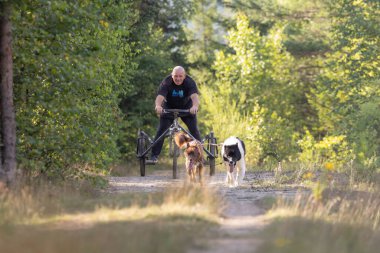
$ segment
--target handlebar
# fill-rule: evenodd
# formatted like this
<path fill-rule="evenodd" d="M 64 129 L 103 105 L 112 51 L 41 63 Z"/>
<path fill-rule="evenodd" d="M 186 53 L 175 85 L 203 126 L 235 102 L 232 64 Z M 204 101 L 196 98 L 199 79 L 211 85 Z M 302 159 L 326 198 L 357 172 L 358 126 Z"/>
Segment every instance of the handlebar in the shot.
<path fill-rule="evenodd" d="M 191 111 L 188 109 L 163 109 L 163 113 L 188 113 Z"/>

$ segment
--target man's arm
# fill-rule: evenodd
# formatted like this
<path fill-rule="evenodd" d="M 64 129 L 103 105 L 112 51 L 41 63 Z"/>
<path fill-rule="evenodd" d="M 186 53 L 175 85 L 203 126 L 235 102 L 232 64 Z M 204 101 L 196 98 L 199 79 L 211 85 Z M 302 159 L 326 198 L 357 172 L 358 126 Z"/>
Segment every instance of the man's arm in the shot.
<path fill-rule="evenodd" d="M 161 95 L 158 95 L 155 100 L 155 110 L 157 113 L 157 114 L 161 115 L 163 110 L 163 109 L 162 105 L 165 99 L 165 97 Z"/>
<path fill-rule="evenodd" d="M 192 107 L 190 109 L 190 113 L 192 114 L 196 114 L 198 112 L 199 104 L 199 97 L 197 93 L 193 93 L 190 97 L 192 101 Z"/>

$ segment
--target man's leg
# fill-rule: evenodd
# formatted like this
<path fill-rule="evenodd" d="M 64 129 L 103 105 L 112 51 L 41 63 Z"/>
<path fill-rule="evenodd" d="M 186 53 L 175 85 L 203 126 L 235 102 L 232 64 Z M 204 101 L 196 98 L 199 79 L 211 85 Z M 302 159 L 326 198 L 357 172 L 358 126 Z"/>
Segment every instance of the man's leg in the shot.
<path fill-rule="evenodd" d="M 185 123 L 188 128 L 189 131 L 193 137 L 200 141 L 201 141 L 201 138 L 200 133 L 197 126 L 197 120 L 196 116 L 191 116 L 189 117 L 183 117 L 181 118 L 184 123 Z"/>
<path fill-rule="evenodd" d="M 154 141 L 155 140 L 156 140 L 169 128 L 173 121 L 173 119 L 160 117 L 160 121 Z M 155 144 L 152 148 L 152 157 L 158 157 L 161 152 L 164 141 L 164 138 L 163 138 Z"/>

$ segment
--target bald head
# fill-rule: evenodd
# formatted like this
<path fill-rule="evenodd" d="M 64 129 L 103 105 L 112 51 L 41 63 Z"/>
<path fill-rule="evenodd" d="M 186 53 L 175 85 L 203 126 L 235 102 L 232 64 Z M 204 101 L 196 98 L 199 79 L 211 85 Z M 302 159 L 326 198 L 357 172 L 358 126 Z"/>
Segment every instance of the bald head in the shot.
<path fill-rule="evenodd" d="M 186 76 L 186 74 L 185 69 L 181 66 L 177 66 L 173 68 L 172 74 L 172 78 L 175 84 L 177 85 L 181 85 L 183 82 Z"/>
<path fill-rule="evenodd" d="M 180 73 L 183 72 L 181 73 L 186 74 L 185 69 L 181 66 L 177 66 L 173 68 L 172 74 L 176 73 Z"/>

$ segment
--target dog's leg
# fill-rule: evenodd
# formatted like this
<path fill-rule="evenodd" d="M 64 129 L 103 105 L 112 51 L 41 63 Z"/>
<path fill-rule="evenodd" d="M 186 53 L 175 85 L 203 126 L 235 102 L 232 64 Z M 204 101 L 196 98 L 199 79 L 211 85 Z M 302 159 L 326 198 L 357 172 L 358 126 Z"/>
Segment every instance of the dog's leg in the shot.
<path fill-rule="evenodd" d="M 233 173 L 233 186 L 236 187 L 238 186 L 238 182 L 239 170 L 240 170 L 239 166 L 236 166 Z"/>
<path fill-rule="evenodd" d="M 190 183 L 194 183 L 195 181 L 195 175 L 196 171 L 195 173 L 196 168 L 192 167 L 190 167 L 190 162 L 189 165 L 187 169 L 188 175 L 188 176 Z"/>
<path fill-rule="evenodd" d="M 226 175 L 225 182 L 226 185 L 229 185 L 230 181 L 230 176 L 229 167 L 227 163 L 224 163 L 226 171 Z"/>
<path fill-rule="evenodd" d="M 187 178 L 188 182 L 191 182 L 191 170 L 187 168 Z"/>
<path fill-rule="evenodd" d="M 227 175 L 227 184 L 230 188 L 232 185 L 232 172 L 231 174 L 228 170 Z"/>
<path fill-rule="evenodd" d="M 189 174 L 190 182 L 193 183 L 193 174 L 192 170 L 189 170 Z"/>
<path fill-rule="evenodd" d="M 233 173 L 235 172 L 230 172 L 230 166 L 227 162 L 226 164 L 226 168 L 227 172 L 226 182 L 229 187 L 232 187 L 233 185 L 234 177 Z"/>
<path fill-rule="evenodd" d="M 191 174 L 192 179 L 192 183 L 196 183 L 196 172 L 197 168 L 195 167 L 193 167 L 192 172 L 192 176 Z"/>
<path fill-rule="evenodd" d="M 246 168 L 245 159 L 244 155 L 239 162 L 239 176 L 238 183 L 241 184 L 245 176 Z"/>
<path fill-rule="evenodd" d="M 227 172 L 228 180 L 228 185 L 229 187 L 233 187 L 234 181 L 234 172 L 231 173 L 230 171 Z"/>
<path fill-rule="evenodd" d="M 203 177 L 202 179 L 203 166 L 201 163 L 198 167 L 198 172 L 199 182 L 202 187 L 203 185 Z"/>

